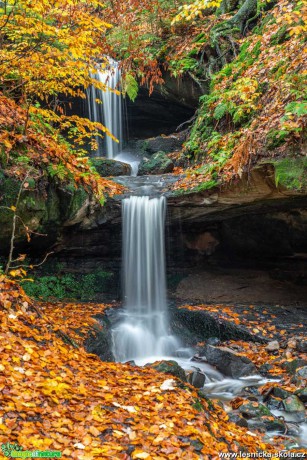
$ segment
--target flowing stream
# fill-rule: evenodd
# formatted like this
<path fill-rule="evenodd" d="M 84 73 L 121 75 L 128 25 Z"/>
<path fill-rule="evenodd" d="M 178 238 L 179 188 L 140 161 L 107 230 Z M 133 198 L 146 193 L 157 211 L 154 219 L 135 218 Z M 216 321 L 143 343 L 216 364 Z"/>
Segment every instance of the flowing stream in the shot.
<path fill-rule="evenodd" d="M 169 320 L 167 311 L 166 290 L 165 247 L 165 225 L 166 203 L 165 197 L 137 196 L 131 196 L 122 201 L 123 225 L 123 269 L 124 309 L 117 319 L 113 332 L 113 351 L 116 361 L 133 361 L 138 365 L 142 366 L 148 363 L 163 360 L 174 360 L 191 375 L 196 372 L 205 375 L 205 382 L 202 386 L 202 392 L 210 398 L 220 400 L 226 412 L 233 413 L 232 406 L 228 403 L 236 396 L 240 396 L 252 402 L 256 401 L 263 402 L 262 396 L 256 392 L 258 387 L 272 380 L 255 375 L 234 379 L 226 378 L 218 371 L 203 360 L 190 359 L 193 355 L 193 349 L 181 348 L 179 340 L 169 332 Z M 275 413 L 272 409 L 271 413 L 286 420 L 285 430 L 292 430 L 288 440 L 290 448 L 306 445 L 305 440 L 307 429 L 307 424 L 301 425 L 295 417 L 289 421 L 287 413 L 283 412 Z M 266 436 L 267 441 L 274 443 L 274 436 L 280 434 L 280 427 L 278 432 L 271 431 L 268 426 Z M 262 423 L 260 417 L 246 421 L 249 429 L 253 430 L 253 423 Z M 144 192 L 145 185 L 141 185 L 137 191 Z"/>
<path fill-rule="evenodd" d="M 165 241 L 164 237 L 165 229 L 166 197 L 152 198 L 145 196 L 132 196 L 123 200 L 122 210 L 123 214 L 123 278 L 125 305 L 121 320 L 113 332 L 114 352 L 117 361 L 137 360 L 146 358 L 147 362 L 157 359 L 162 356 L 174 355 L 175 351 L 179 346 L 178 340 L 169 333 L 169 323 L 167 311 L 166 292 L 165 249 Z"/>
<path fill-rule="evenodd" d="M 97 136 L 96 140 L 98 145 L 97 156 L 106 156 L 112 160 L 122 150 L 123 134 L 123 118 L 122 97 L 119 93 L 121 82 L 121 73 L 119 65 L 116 61 L 109 59 L 109 67 L 102 72 L 98 71 L 90 76 L 107 86 L 105 91 L 92 86 L 88 89 L 87 94 L 89 120 L 102 123 L 116 138 L 118 142 L 114 141 L 110 136 L 105 135 L 104 140 Z M 101 103 L 96 102 L 101 100 Z"/>

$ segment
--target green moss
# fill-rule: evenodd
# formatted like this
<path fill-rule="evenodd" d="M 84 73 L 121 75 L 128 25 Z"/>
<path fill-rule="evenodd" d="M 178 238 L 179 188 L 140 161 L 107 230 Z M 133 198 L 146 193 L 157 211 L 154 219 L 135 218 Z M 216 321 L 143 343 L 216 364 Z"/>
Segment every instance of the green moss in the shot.
<path fill-rule="evenodd" d="M 285 143 L 289 135 L 289 131 L 287 130 L 272 130 L 267 134 L 266 141 L 266 146 L 268 150 L 273 150 L 279 147 Z"/>
<path fill-rule="evenodd" d="M 73 300 L 78 299 L 85 301 L 94 300 L 96 293 L 108 292 L 108 286 L 113 277 L 113 273 L 98 270 L 89 274 L 67 274 L 55 275 L 35 276 L 33 281 L 24 281 L 22 285 L 26 293 L 30 296 L 39 299 L 45 300 L 58 299 L 58 300 L 69 299 Z"/>
<path fill-rule="evenodd" d="M 279 161 L 273 162 L 275 169 L 275 178 L 276 186 L 281 185 L 287 187 L 288 189 L 299 190 L 305 189 L 307 186 L 307 157 L 300 157 L 298 158 L 286 158 Z"/>
<path fill-rule="evenodd" d="M 71 198 L 69 203 L 67 203 L 67 211 L 63 216 L 64 218 L 64 216 L 69 219 L 73 218 L 80 209 L 81 209 L 85 202 L 88 198 L 88 194 L 83 187 L 78 187 L 77 189 L 75 188 L 73 193 L 71 194 Z"/>
<path fill-rule="evenodd" d="M 271 36 L 270 43 L 273 45 L 277 45 L 281 44 L 290 38 L 290 36 L 288 31 L 288 27 L 287 25 L 283 25 L 285 26 L 280 27 L 276 33 Z"/>

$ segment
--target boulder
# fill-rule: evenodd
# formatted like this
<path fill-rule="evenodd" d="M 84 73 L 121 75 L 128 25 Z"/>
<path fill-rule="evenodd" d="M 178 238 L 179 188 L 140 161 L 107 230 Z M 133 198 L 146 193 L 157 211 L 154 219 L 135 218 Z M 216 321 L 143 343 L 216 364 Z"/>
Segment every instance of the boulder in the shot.
<path fill-rule="evenodd" d="M 95 315 L 95 317 L 99 322 L 99 324 L 93 326 L 91 333 L 85 338 L 84 346 L 87 352 L 95 354 L 103 361 L 110 362 L 114 362 L 114 356 L 112 352 L 112 338 L 110 330 L 110 326 L 109 322 L 104 315 Z"/>
<path fill-rule="evenodd" d="M 284 389 L 280 387 L 274 387 L 272 392 L 274 396 L 278 398 L 285 399 L 290 396 L 291 396 L 291 393 Z"/>
<path fill-rule="evenodd" d="M 235 413 L 229 413 L 229 421 L 236 424 L 237 425 L 241 427 L 245 427 L 246 428 L 248 427 L 248 423 L 247 421 L 241 414 L 233 412 Z"/>
<path fill-rule="evenodd" d="M 254 364 L 247 358 L 243 356 L 238 355 L 232 350 L 228 348 L 224 347 L 216 347 L 211 345 L 207 345 L 205 351 L 205 355 L 207 359 L 208 363 L 214 366 L 220 371 L 224 374 L 233 378 L 237 378 L 257 373 L 257 370 Z"/>
<path fill-rule="evenodd" d="M 301 400 L 295 395 L 291 395 L 284 399 L 283 402 L 284 410 L 287 412 L 305 412 L 305 407 Z"/>
<path fill-rule="evenodd" d="M 153 155 L 149 158 L 145 156 L 140 163 L 138 172 L 138 176 L 143 175 L 156 174 L 154 175 L 169 173 L 173 171 L 174 167 L 174 163 L 167 156 L 163 151 L 159 151 Z"/>
<path fill-rule="evenodd" d="M 268 399 L 267 403 L 267 407 L 271 410 L 281 410 L 283 406 L 282 407 L 282 402 L 280 398 L 276 398 L 272 396 Z"/>
<path fill-rule="evenodd" d="M 102 157 L 95 157 L 91 158 L 91 162 L 101 177 L 126 176 L 131 174 L 131 167 L 129 164 L 119 161 Z"/>
<path fill-rule="evenodd" d="M 263 416 L 259 418 L 253 418 L 248 420 L 248 427 L 253 430 L 258 430 L 263 433 L 268 431 L 268 432 L 272 431 L 280 433 L 285 433 L 286 429 L 286 427 L 283 421 L 273 416 Z"/>
<path fill-rule="evenodd" d="M 189 373 L 187 377 L 187 381 L 196 388 L 202 388 L 206 380 L 206 378 L 205 374 L 200 371 L 193 371 Z"/>
<path fill-rule="evenodd" d="M 147 139 L 144 143 L 144 150 L 150 154 L 153 154 L 162 151 L 169 153 L 180 150 L 182 146 L 184 140 L 184 136 L 181 134 L 173 134 L 169 136 L 158 136 L 154 138 Z"/>
<path fill-rule="evenodd" d="M 278 341 L 277 340 L 269 342 L 267 346 L 266 345 L 266 350 L 271 351 L 275 351 L 279 350 L 280 346 Z"/>
<path fill-rule="evenodd" d="M 255 418 L 259 418 L 265 416 L 272 416 L 272 415 L 268 408 L 264 405 L 255 401 L 248 401 L 244 403 L 238 408 L 239 412 L 244 418 L 248 419 Z"/>
<path fill-rule="evenodd" d="M 307 361 L 303 359 L 297 358 L 298 359 L 293 359 L 290 361 L 285 361 L 282 365 L 282 366 L 287 372 L 291 374 L 295 374 L 297 369 L 303 367 L 301 366 L 306 366 L 307 362 Z M 306 376 L 305 378 L 307 378 Z"/>
<path fill-rule="evenodd" d="M 186 375 L 184 369 L 182 369 L 176 361 L 170 360 L 168 361 L 158 361 L 153 363 L 147 364 L 146 363 L 146 367 L 150 367 L 158 371 L 163 373 L 172 375 L 178 378 L 184 382 L 188 381 L 187 380 Z"/>
<path fill-rule="evenodd" d="M 296 375 L 298 378 L 303 379 L 307 379 L 307 367 L 306 365 L 303 367 L 301 367 L 297 370 Z"/>
<path fill-rule="evenodd" d="M 307 388 L 305 388 L 307 387 L 303 388 L 297 391 L 296 393 L 300 400 L 304 402 L 305 403 L 307 403 Z"/>

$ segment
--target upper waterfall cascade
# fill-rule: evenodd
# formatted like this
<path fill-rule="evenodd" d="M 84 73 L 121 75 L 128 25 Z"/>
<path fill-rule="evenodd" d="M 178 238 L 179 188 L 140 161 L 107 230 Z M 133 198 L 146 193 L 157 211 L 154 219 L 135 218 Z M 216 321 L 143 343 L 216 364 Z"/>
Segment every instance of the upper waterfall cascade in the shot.
<path fill-rule="evenodd" d="M 122 96 L 115 91 L 120 90 L 121 82 L 121 73 L 119 65 L 116 61 L 109 59 L 109 67 L 103 71 L 98 71 L 90 76 L 107 86 L 105 91 L 92 86 L 87 90 L 87 95 L 89 118 L 92 121 L 101 123 L 118 139 L 118 143 L 109 136 L 105 135 L 105 139 L 97 138 L 98 147 L 97 156 L 106 156 L 112 160 L 122 150 L 123 136 L 123 117 Z M 100 100 L 102 103 L 96 102 Z"/>
<path fill-rule="evenodd" d="M 172 355 L 179 346 L 177 339 L 169 333 L 169 323 L 167 311 L 166 291 L 165 256 L 164 228 L 165 224 L 166 202 L 165 197 L 153 198 L 146 196 L 132 196 L 123 201 L 123 279 L 125 299 L 125 307 L 122 320 L 113 332 L 114 353 L 117 360 L 122 361 L 158 356 Z"/>

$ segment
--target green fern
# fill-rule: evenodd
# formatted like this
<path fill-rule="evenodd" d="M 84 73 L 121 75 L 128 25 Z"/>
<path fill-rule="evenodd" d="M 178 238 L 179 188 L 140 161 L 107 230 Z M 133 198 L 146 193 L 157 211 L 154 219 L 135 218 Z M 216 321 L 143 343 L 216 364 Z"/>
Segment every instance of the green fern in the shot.
<path fill-rule="evenodd" d="M 129 98 L 132 102 L 134 102 L 138 94 L 138 90 L 139 90 L 138 84 L 134 77 L 130 74 L 127 74 L 123 83 L 123 92 L 125 96 L 127 94 Z"/>
<path fill-rule="evenodd" d="M 219 120 L 227 113 L 228 109 L 228 108 L 227 104 L 223 103 L 219 103 L 221 104 L 218 104 L 214 111 L 213 117 L 217 120 Z"/>
<path fill-rule="evenodd" d="M 66 177 L 67 171 L 64 165 L 62 164 L 58 164 L 54 165 L 49 165 L 47 168 L 49 174 L 52 178 L 56 177 L 61 180 L 62 180 Z"/>

